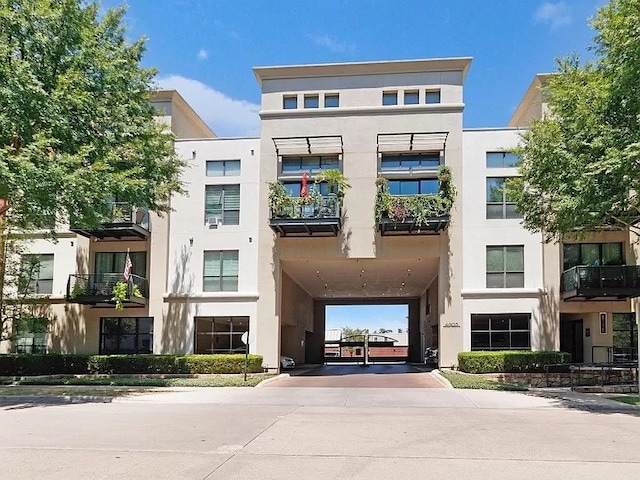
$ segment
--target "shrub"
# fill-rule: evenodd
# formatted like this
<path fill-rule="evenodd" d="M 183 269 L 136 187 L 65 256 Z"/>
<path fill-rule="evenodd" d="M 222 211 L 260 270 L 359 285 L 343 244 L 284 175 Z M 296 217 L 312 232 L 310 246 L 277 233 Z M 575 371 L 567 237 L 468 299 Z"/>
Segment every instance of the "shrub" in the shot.
<path fill-rule="evenodd" d="M 87 369 L 88 355 L 64 354 L 13 354 L 11 355 L 0 355 L 0 376 L 17 376 L 40 375 L 67 374 L 82 374 L 87 373 Z"/>
<path fill-rule="evenodd" d="M 0 355 L 0 376 L 58 375 L 69 374 L 226 374 L 243 372 L 245 355 L 239 354 L 183 355 L 80 355 L 67 354 L 29 355 Z M 249 355 L 247 371 L 251 373 L 262 373 L 262 355 Z"/>
<path fill-rule="evenodd" d="M 544 366 L 550 364 L 555 364 L 568 363 L 571 358 L 570 354 L 556 351 L 476 351 L 472 352 L 460 352 L 458 355 L 458 364 L 461 371 L 478 374 L 483 373 L 495 373 L 544 372 Z"/>

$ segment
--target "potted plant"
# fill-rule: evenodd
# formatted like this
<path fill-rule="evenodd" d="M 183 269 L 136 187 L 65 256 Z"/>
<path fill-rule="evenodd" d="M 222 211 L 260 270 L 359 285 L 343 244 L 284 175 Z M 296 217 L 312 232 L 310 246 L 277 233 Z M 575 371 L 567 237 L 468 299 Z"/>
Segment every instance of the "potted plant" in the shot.
<path fill-rule="evenodd" d="M 269 191 L 268 198 L 269 206 L 272 216 L 277 217 L 282 217 L 291 216 L 291 212 L 293 205 L 293 200 L 285 186 L 281 181 L 277 181 L 269 184 Z"/>
<path fill-rule="evenodd" d="M 345 191 L 351 187 L 347 179 L 341 171 L 337 169 L 322 170 L 315 178 L 315 183 L 319 183 L 326 182 L 328 185 L 330 194 L 334 194 L 341 198 L 344 196 Z"/>

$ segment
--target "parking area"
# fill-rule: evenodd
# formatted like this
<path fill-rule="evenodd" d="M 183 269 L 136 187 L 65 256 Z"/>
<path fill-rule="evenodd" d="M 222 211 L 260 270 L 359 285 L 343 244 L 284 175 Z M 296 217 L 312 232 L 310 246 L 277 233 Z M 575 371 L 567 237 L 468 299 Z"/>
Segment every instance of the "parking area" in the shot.
<path fill-rule="evenodd" d="M 433 375 L 429 372 L 408 364 L 392 364 L 356 365 L 350 364 L 348 365 L 325 365 L 307 369 L 303 368 L 286 372 L 290 376 L 280 378 L 276 381 L 270 383 L 268 387 L 328 387 L 351 388 L 444 388 L 443 384 Z"/>

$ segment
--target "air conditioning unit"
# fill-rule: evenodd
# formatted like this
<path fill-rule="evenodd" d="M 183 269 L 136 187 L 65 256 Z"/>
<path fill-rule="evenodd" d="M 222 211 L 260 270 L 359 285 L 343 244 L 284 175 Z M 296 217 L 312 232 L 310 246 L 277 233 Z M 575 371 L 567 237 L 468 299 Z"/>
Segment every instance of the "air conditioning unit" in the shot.
<path fill-rule="evenodd" d="M 209 229 L 216 229 L 219 227 L 218 226 L 222 225 L 222 218 L 219 216 L 207 216 L 206 219 L 206 226 L 207 224 Z"/>

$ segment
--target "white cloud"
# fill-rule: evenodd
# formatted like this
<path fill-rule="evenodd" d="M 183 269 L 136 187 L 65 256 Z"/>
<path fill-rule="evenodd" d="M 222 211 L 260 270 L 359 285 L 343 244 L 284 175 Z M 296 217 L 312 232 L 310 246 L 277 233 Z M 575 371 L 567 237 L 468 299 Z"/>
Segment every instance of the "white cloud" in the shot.
<path fill-rule="evenodd" d="M 258 136 L 260 132 L 260 121 L 258 113 L 260 109 L 260 105 L 243 100 L 234 99 L 198 81 L 177 75 L 169 75 L 157 79 L 160 88 L 177 90 L 212 129 L 220 136 Z"/>
<path fill-rule="evenodd" d="M 308 38 L 317 46 L 323 47 L 333 52 L 340 53 L 348 51 L 355 51 L 355 46 L 339 40 L 326 34 L 321 35 L 308 35 Z"/>
<path fill-rule="evenodd" d="M 199 50 L 198 55 L 198 59 L 202 60 L 206 60 L 208 57 L 208 53 L 206 49 L 203 48 Z"/>
<path fill-rule="evenodd" d="M 556 3 L 548 2 L 543 3 L 535 12 L 534 17 L 536 23 L 545 23 L 550 25 L 552 29 L 556 29 L 562 26 L 568 25 L 572 23 L 571 10 L 564 1 L 561 1 Z"/>

